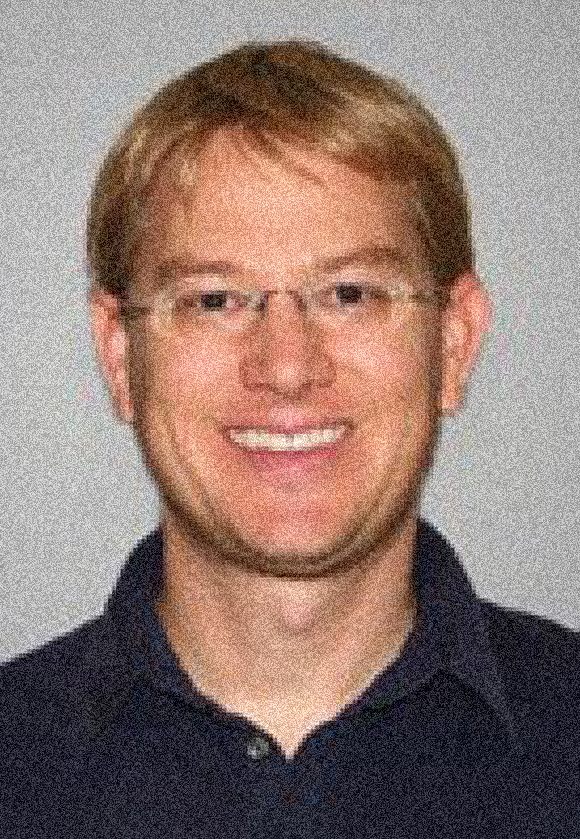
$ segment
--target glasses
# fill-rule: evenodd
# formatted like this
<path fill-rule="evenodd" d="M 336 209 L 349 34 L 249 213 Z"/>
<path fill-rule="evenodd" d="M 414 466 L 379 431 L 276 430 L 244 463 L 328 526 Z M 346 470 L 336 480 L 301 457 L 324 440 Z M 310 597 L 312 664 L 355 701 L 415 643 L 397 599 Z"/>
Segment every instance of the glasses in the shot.
<path fill-rule="evenodd" d="M 163 333 L 186 338 L 205 333 L 242 333 L 250 329 L 267 311 L 270 299 L 279 293 L 292 296 L 309 321 L 321 329 L 333 331 L 386 326 L 392 321 L 397 306 L 415 304 L 442 307 L 448 298 L 445 289 L 417 289 L 404 282 L 381 282 L 353 277 L 332 281 L 325 280 L 296 290 L 284 289 L 253 290 L 231 287 L 221 277 L 209 282 L 206 277 L 202 282 L 194 280 L 181 281 L 160 290 L 149 303 L 122 303 L 121 313 L 126 320 L 144 316 L 152 316 L 156 327 Z"/>

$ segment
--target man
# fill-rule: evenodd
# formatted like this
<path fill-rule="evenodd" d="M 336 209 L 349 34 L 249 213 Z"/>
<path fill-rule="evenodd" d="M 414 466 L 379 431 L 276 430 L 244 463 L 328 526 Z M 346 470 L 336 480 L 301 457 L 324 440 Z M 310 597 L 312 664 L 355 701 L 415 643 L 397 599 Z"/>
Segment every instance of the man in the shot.
<path fill-rule="evenodd" d="M 475 273 L 468 206 L 453 150 L 435 120 L 406 89 L 313 44 L 289 42 L 243 46 L 191 71 L 162 89 L 137 115 L 110 152 L 96 183 L 90 210 L 88 245 L 93 325 L 98 354 L 117 414 L 133 427 L 161 497 L 161 528 L 135 548 L 103 616 L 3 669 L 2 682 L 3 751 L 3 837 L 398 837 L 580 837 L 578 636 L 547 621 L 478 601 L 450 546 L 419 517 L 421 486 L 431 463 L 442 417 L 456 412 L 489 318 L 488 300 Z"/>

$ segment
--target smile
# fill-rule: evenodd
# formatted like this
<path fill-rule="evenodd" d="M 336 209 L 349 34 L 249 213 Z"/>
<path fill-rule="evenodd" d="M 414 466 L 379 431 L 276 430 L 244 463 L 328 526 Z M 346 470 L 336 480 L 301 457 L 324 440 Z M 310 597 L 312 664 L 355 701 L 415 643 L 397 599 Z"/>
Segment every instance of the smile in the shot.
<path fill-rule="evenodd" d="M 229 430 L 228 435 L 233 442 L 245 449 L 253 451 L 277 451 L 286 452 L 314 450 L 334 445 L 342 438 L 346 431 L 346 424 L 337 426 L 314 429 L 297 433 L 289 433 L 269 432 L 260 429 L 236 430 Z"/>

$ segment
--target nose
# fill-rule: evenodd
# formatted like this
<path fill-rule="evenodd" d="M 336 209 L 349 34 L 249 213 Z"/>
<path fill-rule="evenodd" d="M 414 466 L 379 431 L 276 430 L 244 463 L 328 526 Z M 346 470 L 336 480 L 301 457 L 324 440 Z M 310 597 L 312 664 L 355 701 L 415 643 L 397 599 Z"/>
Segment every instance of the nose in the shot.
<path fill-rule="evenodd" d="M 274 293 L 269 296 L 265 310 L 249 330 L 241 363 L 241 377 L 243 385 L 250 389 L 263 389 L 287 396 L 296 396 L 314 387 L 328 386 L 334 379 L 334 364 L 327 351 L 324 338 L 319 328 L 309 321 L 308 314 L 298 296 L 290 293 Z"/>

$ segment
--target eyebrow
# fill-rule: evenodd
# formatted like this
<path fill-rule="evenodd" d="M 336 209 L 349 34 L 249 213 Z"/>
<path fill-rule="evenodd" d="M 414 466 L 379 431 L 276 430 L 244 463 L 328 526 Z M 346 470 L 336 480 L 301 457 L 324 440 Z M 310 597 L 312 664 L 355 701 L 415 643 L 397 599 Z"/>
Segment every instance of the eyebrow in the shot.
<path fill-rule="evenodd" d="M 348 251 L 343 254 L 323 260 L 315 264 L 314 268 L 331 272 L 353 265 L 384 266 L 393 265 L 408 271 L 411 267 L 411 260 L 403 250 L 394 246 L 385 244 L 372 243 Z"/>
<path fill-rule="evenodd" d="M 315 261 L 311 266 L 299 266 L 298 270 L 333 273 L 350 266 L 364 265 L 373 267 L 394 266 L 406 272 L 411 271 L 412 265 L 410 257 L 400 248 L 386 244 L 373 243 L 354 248 L 338 255 Z M 232 278 L 249 270 L 242 265 L 223 260 L 193 260 L 186 256 L 173 258 L 160 264 L 155 273 L 160 285 L 188 277 L 214 275 Z"/>

